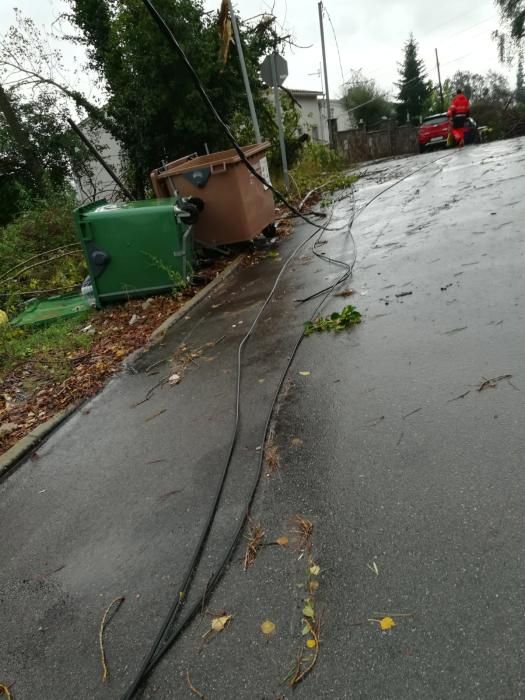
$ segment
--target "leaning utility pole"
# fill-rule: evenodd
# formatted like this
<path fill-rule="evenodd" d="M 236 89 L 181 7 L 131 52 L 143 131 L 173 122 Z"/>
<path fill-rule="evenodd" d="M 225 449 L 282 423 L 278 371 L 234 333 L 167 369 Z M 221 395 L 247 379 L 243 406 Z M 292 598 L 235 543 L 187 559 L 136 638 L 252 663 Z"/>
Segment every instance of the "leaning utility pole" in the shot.
<path fill-rule="evenodd" d="M 443 90 L 440 71 L 440 66 L 437 47 L 435 50 L 438 77 L 441 105 L 442 111 L 446 110 L 445 109 Z"/>
<path fill-rule="evenodd" d="M 323 19 L 323 4 L 321 0 L 318 3 L 320 30 L 324 74 L 325 90 L 325 98 L 327 113 L 328 135 L 330 148 L 334 148 L 331 117 L 331 112 L 329 91 L 327 67 L 325 45 Z"/>
<path fill-rule="evenodd" d="M 289 176 L 285 140 L 282 114 L 279 91 L 279 86 L 276 62 L 276 53 L 274 52 L 270 57 L 271 63 L 272 79 L 277 123 L 278 129 L 282 163 L 284 181 L 286 190 L 289 190 Z"/>
<path fill-rule="evenodd" d="M 239 60 L 241 69 L 242 76 L 247 96 L 250 113 L 255 135 L 256 141 L 258 144 L 262 143 L 262 140 L 257 117 L 250 84 L 245 62 L 243 50 L 236 17 L 233 8 L 231 0 L 228 0 L 229 11 Z"/>

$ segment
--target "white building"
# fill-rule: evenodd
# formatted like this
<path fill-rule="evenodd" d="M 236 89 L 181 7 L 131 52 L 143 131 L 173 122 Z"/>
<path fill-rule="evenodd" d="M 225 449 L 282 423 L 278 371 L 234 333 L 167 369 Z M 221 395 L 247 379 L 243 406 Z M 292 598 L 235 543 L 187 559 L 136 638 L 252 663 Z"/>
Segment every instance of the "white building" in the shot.
<path fill-rule="evenodd" d="M 88 162 L 88 169 L 92 173 L 76 178 L 74 182 L 79 202 L 84 204 L 105 198 L 110 201 L 121 200 L 123 195 L 119 188 L 108 173 L 96 159 L 92 158 Z M 89 120 L 85 120 L 80 127 L 85 136 L 92 142 L 104 159 L 116 173 L 120 175 L 123 159 L 122 149 L 120 145 L 107 130 L 99 126 L 93 126 Z"/>
<path fill-rule="evenodd" d="M 312 90 L 297 90 L 291 89 L 289 91 L 299 105 L 300 115 L 300 132 L 309 134 L 312 140 L 316 142 L 329 143 L 326 101 L 320 92 Z M 353 127 L 354 125 L 342 101 L 330 99 L 331 115 L 331 119 L 336 119 L 336 131 L 344 131 Z"/>

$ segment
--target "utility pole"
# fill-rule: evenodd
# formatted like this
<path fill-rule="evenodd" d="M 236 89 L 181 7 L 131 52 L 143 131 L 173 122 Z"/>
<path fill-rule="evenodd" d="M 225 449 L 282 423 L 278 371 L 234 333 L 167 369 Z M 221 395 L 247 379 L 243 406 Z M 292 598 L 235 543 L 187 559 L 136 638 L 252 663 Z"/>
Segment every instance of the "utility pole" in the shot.
<path fill-rule="evenodd" d="M 440 71 L 440 66 L 437 47 L 435 50 L 436 60 L 437 69 L 439 85 L 440 96 L 442 112 L 446 109 L 445 108 L 443 90 Z"/>
<path fill-rule="evenodd" d="M 270 55 L 271 66 L 272 82 L 274 95 L 276 115 L 276 119 L 278 127 L 282 164 L 284 180 L 286 189 L 289 190 L 289 179 L 287 159 L 282 115 L 279 91 L 279 86 L 277 74 L 276 60 L 276 56 L 275 52 Z"/>
<path fill-rule="evenodd" d="M 232 1 L 228 0 L 229 11 L 239 60 L 241 69 L 242 76 L 247 96 L 250 113 L 255 135 L 256 141 L 258 144 L 262 143 L 262 140 L 257 117 L 250 84 L 245 62 L 243 50 L 236 17 L 233 8 Z"/>
<path fill-rule="evenodd" d="M 329 90 L 327 67 L 325 45 L 323 19 L 323 4 L 321 0 L 318 3 L 320 30 L 324 74 L 325 92 L 325 98 L 327 113 L 328 134 L 329 144 L 332 149 L 334 147 L 332 130 L 331 125 L 331 114 Z"/>
<path fill-rule="evenodd" d="M 247 70 L 246 69 L 246 63 L 244 59 L 244 51 L 242 50 L 241 37 L 239 33 L 239 28 L 237 24 L 237 18 L 233 10 L 232 0 L 228 0 L 228 7 L 230 11 L 230 15 L 233 31 L 233 35 L 235 38 L 235 45 L 237 48 L 237 53 L 241 67 L 242 78 L 244 83 L 244 88 L 246 91 L 246 96 L 248 99 L 248 106 L 250 109 L 250 115 L 252 119 L 253 129 L 255 133 L 255 139 L 258 143 L 262 143 L 261 133 L 259 129 L 259 124 L 255 110 L 255 105 L 253 101 L 253 97 Z"/>

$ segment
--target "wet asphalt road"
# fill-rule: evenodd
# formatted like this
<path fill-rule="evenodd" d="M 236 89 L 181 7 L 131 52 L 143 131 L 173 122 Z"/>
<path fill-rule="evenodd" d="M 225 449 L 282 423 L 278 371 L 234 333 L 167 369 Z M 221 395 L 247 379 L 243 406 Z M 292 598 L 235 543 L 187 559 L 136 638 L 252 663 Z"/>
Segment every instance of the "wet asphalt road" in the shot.
<path fill-rule="evenodd" d="M 298 512 L 313 522 L 312 558 L 322 568 L 315 606 L 324 612 L 320 653 L 315 669 L 293 693 L 303 698 L 515 698 L 525 695 L 523 562 L 525 485 L 522 433 L 525 383 L 524 330 L 521 309 L 525 299 L 522 232 L 525 215 L 525 140 L 515 140 L 452 153 L 434 163 L 440 153 L 367 166 L 356 192 L 356 209 L 400 178 L 413 173 L 360 213 L 352 229 L 359 250 L 350 299 L 330 298 L 327 313 L 351 301 L 363 314 L 363 323 L 346 334 L 312 336 L 302 344 L 281 398 L 274 428 L 279 467 L 264 474 L 251 517 L 265 529 L 268 542 L 285 533 L 293 540 L 291 518 Z M 222 286 L 139 365 L 137 374 L 123 374 L 48 441 L 39 454 L 0 485 L 0 525 L 2 534 L 0 681 L 16 681 L 17 698 L 116 698 L 129 680 L 178 587 L 181 569 L 197 539 L 231 435 L 235 349 L 283 262 L 272 257 Z M 283 681 L 301 645 L 302 607 L 305 596 L 306 562 L 290 547 L 263 546 L 252 568 L 243 573 L 241 548 L 209 606 L 234 615 L 227 630 L 203 644 L 211 617 L 197 620 L 152 676 L 143 697 L 192 697 L 185 676 L 209 699 L 292 697 Z M 254 479 L 263 427 L 273 391 L 309 308 L 293 301 L 333 281 L 339 271 L 316 260 L 305 247 L 286 276 L 247 350 L 244 363 L 242 428 L 225 500 L 195 587 L 205 586 Z M 146 404 L 131 409 L 169 369 L 150 377 L 147 367 L 174 354 L 182 341 L 196 348 L 225 336 L 225 340 L 205 350 L 177 387 L 160 387 Z M 127 598 L 108 629 L 106 646 L 112 677 L 107 687 L 101 685 L 97 642 L 98 626 L 106 605 L 119 594 Z M 352 261 L 352 238 L 343 232 L 325 234 L 327 254 Z M 369 620 L 381 613 L 406 613 L 388 633 Z M 280 249 L 282 259 L 309 233 L 304 225 Z M 350 199 L 337 204 L 334 223 L 349 219 Z M 276 623 L 276 633 L 267 641 L 258 629 L 265 618 Z M 513 376 L 478 392 L 483 380 L 509 374 Z"/>

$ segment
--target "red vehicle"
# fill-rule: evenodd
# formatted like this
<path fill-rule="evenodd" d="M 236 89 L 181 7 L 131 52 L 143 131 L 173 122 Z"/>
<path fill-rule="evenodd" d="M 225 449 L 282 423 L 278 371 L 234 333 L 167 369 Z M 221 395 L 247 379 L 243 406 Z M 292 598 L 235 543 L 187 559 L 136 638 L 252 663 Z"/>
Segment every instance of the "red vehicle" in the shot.
<path fill-rule="evenodd" d="M 420 154 L 432 148 L 447 145 L 449 130 L 449 118 L 447 113 L 432 115 L 424 119 L 418 131 L 418 139 Z M 481 135 L 477 125 L 472 117 L 467 117 L 463 128 L 464 142 L 466 145 L 481 142 Z"/>
<path fill-rule="evenodd" d="M 447 113 L 440 113 L 424 118 L 418 131 L 418 136 L 419 150 L 422 153 L 431 148 L 438 146 L 446 146 L 448 137 L 449 127 L 449 122 Z"/>

